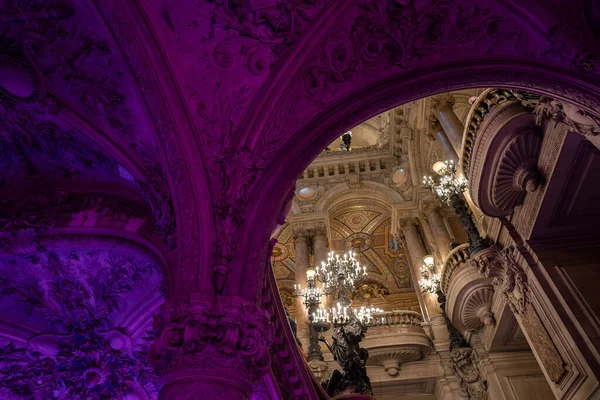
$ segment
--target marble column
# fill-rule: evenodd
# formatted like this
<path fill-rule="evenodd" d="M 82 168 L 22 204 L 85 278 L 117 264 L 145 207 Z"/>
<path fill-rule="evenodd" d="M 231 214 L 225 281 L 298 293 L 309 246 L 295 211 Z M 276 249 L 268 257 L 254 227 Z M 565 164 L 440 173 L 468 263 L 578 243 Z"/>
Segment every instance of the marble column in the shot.
<path fill-rule="evenodd" d="M 296 254 L 295 263 L 295 284 L 303 288 L 307 288 L 307 282 L 306 271 L 310 266 L 310 260 L 308 242 L 308 232 L 303 229 L 294 231 L 294 245 Z M 297 326 L 297 334 L 302 343 L 304 350 L 307 351 L 308 347 L 308 343 L 309 329 L 307 323 L 308 321 L 306 308 L 303 302 L 303 297 L 299 296 L 295 302 L 295 315 Z"/>
<path fill-rule="evenodd" d="M 434 120 L 430 122 L 430 127 L 431 139 L 435 140 L 439 143 L 442 153 L 444 159 L 439 161 L 451 160 L 457 163 L 458 159 L 457 153 L 454 148 L 451 142 L 442 127 L 442 126 L 438 120 L 434 118 Z"/>
<path fill-rule="evenodd" d="M 461 152 L 462 141 L 464 132 L 464 126 L 455 113 L 452 107 L 454 102 L 452 97 L 446 97 L 444 98 L 436 99 L 433 105 L 434 109 L 434 113 L 451 143 L 454 149 L 456 154 L 460 154 Z"/>
<path fill-rule="evenodd" d="M 321 262 L 326 262 L 328 257 L 327 238 L 326 231 L 324 227 L 320 227 L 313 230 L 313 247 L 315 267 L 321 265 Z"/>
<path fill-rule="evenodd" d="M 326 230 L 324 226 L 311 229 L 313 256 L 314 254 L 314 266 L 320 266 L 322 262 L 326 262 L 328 257 L 327 238 Z M 316 359 L 308 360 L 309 367 L 317 379 L 320 381 L 326 377 L 328 369 L 328 363 L 324 361 Z M 328 307 L 326 296 L 321 296 L 321 307 Z M 319 342 L 319 345 L 323 354 L 328 352 L 327 348 Z M 329 336 L 327 340 L 332 340 Z"/>
<path fill-rule="evenodd" d="M 434 238 L 437 249 L 444 262 L 451 249 L 451 242 L 450 235 L 447 229 L 442 216 L 440 213 L 439 208 L 434 202 L 425 204 L 423 209 L 425 216 Z"/>
<path fill-rule="evenodd" d="M 418 228 L 418 220 L 415 218 L 405 218 L 400 221 L 400 226 L 405 242 L 405 247 L 406 255 L 410 258 L 412 267 L 411 273 L 417 294 L 421 292 L 418 282 L 421 278 L 420 268 L 423 264 L 423 259 L 427 254 L 420 234 Z M 441 310 L 437 301 L 436 295 L 426 292 L 421 295 L 426 320 L 429 321 L 433 318 L 441 315 Z"/>

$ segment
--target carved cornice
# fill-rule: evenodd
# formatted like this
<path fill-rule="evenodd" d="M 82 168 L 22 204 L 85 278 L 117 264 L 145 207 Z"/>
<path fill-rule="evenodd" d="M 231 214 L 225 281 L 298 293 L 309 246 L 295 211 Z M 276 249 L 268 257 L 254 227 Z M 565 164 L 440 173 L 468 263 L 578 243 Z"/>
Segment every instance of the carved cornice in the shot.
<path fill-rule="evenodd" d="M 450 251 L 443 265 L 440 279 L 442 292 L 446 293 L 451 279 L 454 272 L 457 267 L 469 260 L 469 244 L 467 243 L 458 246 Z"/>
<path fill-rule="evenodd" d="M 472 150 L 478 135 L 481 124 L 486 117 L 493 109 L 509 100 L 516 100 L 516 96 L 512 91 L 503 89 L 487 89 L 480 95 L 472 105 L 466 120 L 465 127 L 465 132 L 463 140 L 461 156 L 461 165 L 462 173 L 468 178 L 470 178 L 470 167 L 472 159 Z"/>

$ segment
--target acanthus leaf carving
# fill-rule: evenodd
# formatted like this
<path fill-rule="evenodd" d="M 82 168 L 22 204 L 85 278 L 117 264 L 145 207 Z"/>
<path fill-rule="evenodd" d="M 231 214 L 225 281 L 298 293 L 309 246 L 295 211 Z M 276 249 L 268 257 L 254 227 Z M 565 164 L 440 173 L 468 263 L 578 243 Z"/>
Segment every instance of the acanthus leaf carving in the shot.
<path fill-rule="evenodd" d="M 223 29 L 229 34 L 216 45 L 213 51 L 213 57 L 216 64 L 223 68 L 231 68 L 238 59 L 243 60 L 251 73 L 257 77 L 266 74 L 277 61 L 286 48 L 293 45 L 317 13 L 324 1 L 320 0 L 305 0 L 283 3 L 279 1 L 268 2 L 267 7 L 254 8 L 251 2 L 237 3 L 215 0 L 209 1 L 215 4 L 211 18 L 211 28 L 209 34 L 211 38 L 216 37 L 216 30 Z M 197 26 L 196 20 L 192 25 Z"/>
<path fill-rule="evenodd" d="M 475 361 L 475 354 L 471 347 L 461 347 L 452 349 L 450 356 L 450 371 L 460 379 L 461 386 L 466 393 L 469 399 L 476 400 L 488 400 L 487 386 L 487 382 L 483 379 Z"/>
<path fill-rule="evenodd" d="M 566 124 L 572 131 L 587 137 L 594 137 L 600 135 L 600 118 L 576 107 L 570 104 L 546 97 L 542 96 L 535 106 L 536 124 L 541 125 L 546 121 L 550 120 L 554 121 L 555 125 L 561 123 Z"/>
<path fill-rule="evenodd" d="M 147 398 L 156 395 L 156 377 L 145 358 L 145 343 L 135 341 L 120 328 L 112 325 L 111 318 L 124 304 L 123 297 L 132 290 L 140 288 L 144 280 L 156 271 L 156 265 L 143 257 L 127 255 L 120 252 L 107 252 L 73 251 L 69 253 L 41 252 L 34 251 L 30 257 L 19 257 L 14 261 L 16 266 L 25 259 L 31 269 L 37 269 L 31 276 L 7 277 L 4 273 L 0 275 L 0 296 L 13 298 L 16 304 L 23 304 L 26 314 L 40 316 L 52 327 L 52 332 L 37 334 L 29 338 L 26 345 L 10 343 L 0 348 L 0 386 L 7 388 L 12 394 L 29 398 L 45 398 L 82 400 L 92 398 L 112 397 L 121 398 L 128 395 L 135 395 Z M 90 272 L 88 262 L 95 266 Z"/>
<path fill-rule="evenodd" d="M 265 311 L 251 304 L 219 296 L 216 302 L 209 302 L 198 299 L 193 296 L 187 299 L 180 298 L 164 304 L 160 311 L 154 318 L 154 330 L 155 340 L 149 351 L 149 359 L 162 375 L 192 365 L 215 369 L 226 369 L 238 373 L 250 382 L 255 382 L 263 376 L 270 367 L 270 355 L 269 351 L 273 338 L 274 330 Z"/>

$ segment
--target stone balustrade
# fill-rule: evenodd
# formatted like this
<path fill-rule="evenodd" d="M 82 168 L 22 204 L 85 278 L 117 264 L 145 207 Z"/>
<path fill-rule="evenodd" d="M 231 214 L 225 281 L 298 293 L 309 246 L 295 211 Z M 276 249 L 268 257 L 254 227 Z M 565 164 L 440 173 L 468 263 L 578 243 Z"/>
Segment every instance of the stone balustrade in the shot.
<path fill-rule="evenodd" d="M 422 322 L 422 317 L 420 313 L 414 311 L 400 310 L 393 310 L 390 311 L 378 313 L 372 317 L 374 317 L 374 327 L 387 326 L 421 326 Z"/>
<path fill-rule="evenodd" d="M 362 174 L 376 174 L 383 170 L 389 169 L 396 158 L 390 156 L 389 150 L 367 148 L 355 150 L 349 152 L 339 151 L 324 152 L 312 162 L 308 168 L 301 175 L 300 180 L 308 180 L 321 178 L 336 177 L 359 173 Z"/>
<path fill-rule="evenodd" d="M 430 339 L 422 327 L 422 314 L 413 311 L 399 310 L 394 310 L 388 312 L 378 313 L 375 317 L 374 325 L 370 328 L 367 336 L 362 342 L 362 347 L 369 351 L 369 358 L 366 366 L 382 366 L 391 377 L 399 374 L 401 364 L 420 360 L 431 352 L 432 347 Z"/>
<path fill-rule="evenodd" d="M 462 244 L 451 250 L 447 257 L 447 258 L 443 265 L 441 275 L 440 277 L 441 289 L 443 293 L 446 293 L 451 279 L 454 272 L 458 266 L 465 262 L 469 259 L 469 244 Z"/>

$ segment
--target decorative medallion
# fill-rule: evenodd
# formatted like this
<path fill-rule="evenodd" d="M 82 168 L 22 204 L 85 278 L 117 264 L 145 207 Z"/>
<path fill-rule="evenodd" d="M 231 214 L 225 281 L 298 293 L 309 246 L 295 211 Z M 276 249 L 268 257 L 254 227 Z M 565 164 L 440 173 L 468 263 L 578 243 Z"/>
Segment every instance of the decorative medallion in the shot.
<path fill-rule="evenodd" d="M 361 253 L 371 248 L 373 243 L 373 239 L 371 235 L 363 232 L 359 232 L 351 235 L 346 238 L 344 244 L 346 250 L 350 250 Z"/>
<path fill-rule="evenodd" d="M 276 243 L 273 248 L 272 253 L 272 262 L 282 261 L 286 259 L 289 255 L 288 247 L 284 244 L 278 243 Z"/>

